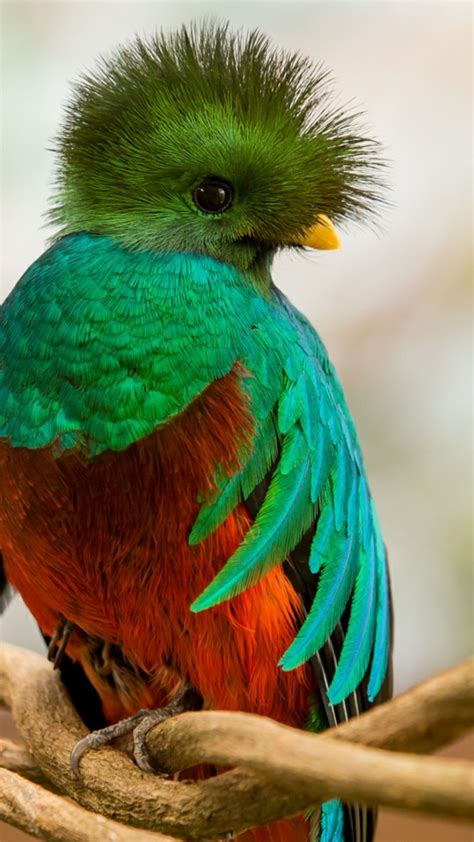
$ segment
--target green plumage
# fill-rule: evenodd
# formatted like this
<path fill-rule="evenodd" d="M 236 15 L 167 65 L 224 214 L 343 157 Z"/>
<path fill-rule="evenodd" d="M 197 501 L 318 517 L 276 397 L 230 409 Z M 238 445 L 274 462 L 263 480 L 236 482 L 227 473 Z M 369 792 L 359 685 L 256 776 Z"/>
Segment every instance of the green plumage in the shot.
<path fill-rule="evenodd" d="M 2 307 L 0 353 L 9 360 L 8 370 L 0 372 L 1 431 L 17 446 L 41 447 L 58 440 L 59 447 L 68 447 L 77 441 L 87 441 L 93 454 L 108 449 L 120 450 L 147 434 L 188 405 L 211 381 L 228 373 L 236 361 L 232 342 L 221 341 L 227 321 L 235 306 L 245 307 L 245 288 L 240 291 L 234 279 L 235 292 L 232 304 L 222 296 L 223 275 L 235 278 L 236 272 L 202 258 L 193 282 L 196 259 L 186 256 L 129 253 L 107 238 L 78 235 L 63 239 L 31 267 Z"/>
<path fill-rule="evenodd" d="M 84 75 L 67 110 L 67 118 L 57 144 L 60 160 L 57 189 L 51 217 L 64 233 L 88 231 L 113 235 L 129 248 L 146 248 L 180 252 L 194 250 L 250 270 L 262 248 L 275 250 L 290 242 L 314 221 L 315 212 L 327 214 L 335 222 L 344 218 L 364 218 L 380 196 L 380 162 L 378 145 L 361 132 L 358 117 L 332 105 L 329 74 L 298 55 L 275 50 L 261 33 L 255 32 L 243 37 L 228 32 L 225 26 L 183 29 L 172 37 L 156 36 L 144 41 L 138 38 L 103 61 L 95 73 Z M 223 176 L 233 185 L 237 199 L 229 212 L 216 217 L 199 212 L 191 200 L 191 189 L 207 175 Z"/>

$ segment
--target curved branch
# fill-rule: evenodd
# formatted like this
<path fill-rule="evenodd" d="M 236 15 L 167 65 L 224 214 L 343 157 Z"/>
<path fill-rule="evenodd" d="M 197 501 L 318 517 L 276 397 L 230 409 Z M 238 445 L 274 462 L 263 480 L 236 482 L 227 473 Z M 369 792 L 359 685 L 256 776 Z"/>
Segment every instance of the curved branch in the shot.
<path fill-rule="evenodd" d="M 40 769 L 50 780 L 89 809 L 101 812 L 127 823 L 193 839 L 213 837 L 300 813 L 308 807 L 339 794 L 346 799 L 466 818 L 474 816 L 473 794 L 466 785 L 471 767 L 466 762 L 398 755 L 346 742 L 338 737 L 311 735 L 253 715 L 203 712 L 183 715 L 160 726 L 150 736 L 150 743 L 159 761 L 173 768 L 208 760 L 221 765 L 245 765 L 249 771 L 237 769 L 199 783 L 169 781 L 144 775 L 126 756 L 110 748 L 87 754 L 81 762 L 82 784 L 77 783 L 69 772 L 69 753 L 75 741 L 84 735 L 85 729 L 71 705 L 58 678 L 43 658 L 15 647 L 3 646 L 0 651 L 0 697 L 10 706 L 17 725 Z M 359 741 L 371 742 L 372 720 L 376 712 L 377 745 L 383 744 L 383 707 L 360 717 L 365 723 L 353 731 Z M 411 723 L 404 723 L 404 745 L 430 743 L 427 729 L 421 740 L 418 726 L 427 711 L 411 706 Z M 467 667 L 463 665 L 440 681 L 448 699 L 461 671 L 464 683 Z M 392 702 L 386 706 L 388 743 L 392 740 L 401 748 L 401 740 L 396 741 Z M 442 705 L 429 708 L 434 718 L 447 719 Z M 409 692 L 419 695 L 426 685 Z M 444 741 L 451 739 L 446 725 Z M 437 748 L 440 741 L 431 736 Z"/>
<path fill-rule="evenodd" d="M 106 842 L 177 842 L 171 837 L 130 828 L 96 814 L 90 812 L 58 795 L 52 793 L 14 773 L 5 769 L 0 769 L 0 819 L 35 837 L 53 842 L 89 842 L 94 839 Z"/>
<path fill-rule="evenodd" d="M 318 736 L 318 746 L 328 740 L 347 741 L 400 752 L 408 750 L 414 754 L 432 752 L 452 741 L 474 725 L 474 661 L 469 660 L 421 683 L 398 697 Z M 215 711 L 183 714 L 152 730 L 147 739 L 147 747 L 159 766 L 174 772 L 191 767 L 201 762 L 223 765 L 240 764 L 263 771 L 260 765 L 261 755 L 278 741 L 279 748 L 284 735 L 295 741 L 291 744 L 301 752 L 306 747 L 314 754 L 316 736 L 280 725 L 266 718 L 247 714 Z M 335 747 L 330 751 L 337 752 Z"/>
<path fill-rule="evenodd" d="M 474 820 L 474 791 L 468 786 L 473 769 L 469 762 L 391 753 L 355 745 L 323 735 L 316 736 L 284 726 L 263 717 L 215 712 L 186 713 L 166 723 L 166 728 L 156 728 L 149 740 L 158 763 L 175 771 L 191 767 L 201 762 L 222 766 L 239 764 L 260 774 L 276 786 L 282 785 L 307 799 L 307 806 L 311 806 L 316 792 L 319 800 L 338 797 L 346 801 L 358 801 L 408 809 L 438 815 L 448 815 Z"/>
<path fill-rule="evenodd" d="M 435 751 L 452 742 L 474 726 L 474 659 L 468 659 L 463 662 L 422 682 L 395 698 L 343 724 L 331 732 L 333 738 L 361 742 L 368 746 L 388 748 L 392 751 L 409 751 L 415 753 L 427 753 Z"/>

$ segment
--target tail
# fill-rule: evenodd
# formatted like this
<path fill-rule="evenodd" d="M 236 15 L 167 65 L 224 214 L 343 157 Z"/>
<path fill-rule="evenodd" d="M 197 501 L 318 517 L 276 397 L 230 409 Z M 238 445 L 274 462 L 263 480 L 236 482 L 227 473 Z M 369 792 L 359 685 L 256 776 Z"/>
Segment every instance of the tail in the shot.
<path fill-rule="evenodd" d="M 344 805 L 336 800 L 322 804 L 321 810 L 310 819 L 309 842 L 372 842 L 375 832 L 377 813 L 376 809 L 370 809 L 360 805 Z"/>

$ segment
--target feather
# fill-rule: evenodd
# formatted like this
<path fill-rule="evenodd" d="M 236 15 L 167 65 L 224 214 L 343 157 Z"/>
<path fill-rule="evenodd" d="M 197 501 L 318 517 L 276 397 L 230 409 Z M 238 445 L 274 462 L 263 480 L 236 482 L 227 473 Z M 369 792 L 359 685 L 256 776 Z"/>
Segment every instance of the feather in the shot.
<path fill-rule="evenodd" d="M 254 524 L 246 535 L 243 542 L 210 584 L 191 606 L 192 611 L 201 611 L 232 597 L 256 582 L 274 565 L 280 563 L 287 553 L 294 548 L 304 532 L 309 526 L 314 516 L 314 508 L 310 502 L 310 464 L 308 456 L 302 464 L 285 475 L 277 468 L 268 489 L 265 499 Z M 288 445 L 284 444 L 283 453 Z"/>
<path fill-rule="evenodd" d="M 337 624 L 346 606 L 356 575 L 358 558 L 356 550 L 356 535 L 350 537 L 338 536 L 332 540 L 328 549 L 328 554 L 322 572 L 315 599 L 310 611 L 293 643 L 279 661 L 284 670 L 290 670 L 300 665 L 310 658 L 322 647 Z"/>
<path fill-rule="evenodd" d="M 354 467 L 351 463 L 349 454 L 346 449 L 344 442 L 342 441 L 337 449 L 336 462 L 335 469 L 331 477 L 334 503 L 334 526 L 337 531 L 341 530 L 347 519 L 347 506 L 349 491 L 352 486 L 350 482 Z"/>
<path fill-rule="evenodd" d="M 376 627 L 373 655 L 368 688 L 368 698 L 372 702 L 379 693 L 386 674 L 390 647 L 390 627 L 389 588 L 386 556 L 375 507 L 372 503 L 372 509 L 375 526 L 377 566 L 377 604 Z"/>
<path fill-rule="evenodd" d="M 200 511 L 191 531 L 189 539 L 190 545 L 196 545 L 206 538 L 220 526 L 230 514 L 241 499 L 247 497 L 263 478 L 275 459 L 277 447 L 276 432 L 271 414 L 259 428 L 251 454 L 243 471 L 229 478 L 224 476 L 222 481 L 218 484 L 218 491 L 211 501 L 202 505 Z"/>
<path fill-rule="evenodd" d="M 366 478 L 362 475 L 359 480 L 359 526 L 363 551 L 367 552 L 372 535 L 373 523 L 371 513 L 369 494 Z"/>
<path fill-rule="evenodd" d="M 388 578 L 385 558 L 377 564 L 377 592 L 378 596 L 377 603 L 375 640 L 368 689 L 368 697 L 370 702 L 374 701 L 382 686 L 386 674 L 387 668 L 390 644 L 390 619 Z"/>
<path fill-rule="evenodd" d="M 232 512 L 240 500 L 241 494 L 240 475 L 236 474 L 225 485 L 217 497 L 209 504 L 202 505 L 189 537 L 189 544 L 193 546 L 198 544 L 219 527 Z"/>
<path fill-rule="evenodd" d="M 241 482 L 243 497 L 245 500 L 263 479 L 274 463 L 277 455 L 278 445 L 278 441 L 273 416 L 269 414 L 262 423 L 256 438 L 254 449 L 245 468 L 241 474 Z"/>
<path fill-rule="evenodd" d="M 345 838 L 344 831 L 344 813 L 342 803 L 336 800 L 325 802 L 321 807 L 320 830 L 319 842 L 344 842 Z"/>
<path fill-rule="evenodd" d="M 311 382 L 306 375 L 301 375 L 296 385 L 299 398 L 298 403 L 301 407 L 301 411 L 300 420 L 306 439 L 307 446 L 310 450 L 314 449 L 317 438 L 318 418 L 316 402 L 311 402 L 310 396 L 311 388 Z"/>
<path fill-rule="evenodd" d="M 318 520 L 316 533 L 312 543 L 308 563 L 312 573 L 317 574 L 322 566 L 328 559 L 330 549 L 329 545 L 334 533 L 334 516 L 332 496 L 327 490 L 322 499 Z"/>
<path fill-rule="evenodd" d="M 366 672 L 372 647 L 376 616 L 376 562 L 374 541 L 372 540 L 366 557 L 362 554 L 360 560 L 360 566 L 356 581 L 347 633 L 335 675 L 328 692 L 328 696 L 332 704 L 337 704 L 356 688 Z"/>
<path fill-rule="evenodd" d="M 311 500 L 315 504 L 322 494 L 330 469 L 332 453 L 325 434 L 324 428 L 320 425 L 318 430 L 316 450 L 312 457 L 311 462 L 312 471 L 311 478 Z"/>
<path fill-rule="evenodd" d="M 278 424 L 279 428 L 283 434 L 287 434 L 298 419 L 302 416 L 304 409 L 301 399 L 301 394 L 298 388 L 299 379 L 295 382 L 291 384 L 284 393 L 280 401 L 278 411 Z"/>
<path fill-rule="evenodd" d="M 303 434 L 299 426 L 296 424 L 287 440 L 286 446 L 282 455 L 280 463 L 281 474 L 285 475 L 289 473 L 304 462 L 307 454 L 307 445 Z"/>

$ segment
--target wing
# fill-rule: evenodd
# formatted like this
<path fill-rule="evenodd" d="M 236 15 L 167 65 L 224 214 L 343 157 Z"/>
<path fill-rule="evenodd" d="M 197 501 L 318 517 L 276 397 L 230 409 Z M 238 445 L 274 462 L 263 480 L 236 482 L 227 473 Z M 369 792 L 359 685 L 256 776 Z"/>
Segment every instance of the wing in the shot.
<path fill-rule="evenodd" d="M 367 688 L 368 701 L 373 701 L 381 689 L 387 670 L 390 642 L 389 587 L 385 551 L 375 508 L 371 498 L 356 434 L 340 385 L 322 344 L 308 322 L 278 293 L 279 319 L 274 316 L 271 330 L 268 321 L 260 345 L 260 357 L 254 350 L 245 362 L 253 376 L 250 387 L 252 403 L 258 421 L 254 451 L 239 476 L 221 480 L 217 497 L 203 506 L 190 537 L 191 544 L 202 540 L 222 522 L 239 500 L 247 498 L 277 461 L 254 523 L 240 546 L 191 608 L 197 612 L 229 599 L 260 579 L 272 566 L 283 563 L 310 529 L 313 533 L 305 562 L 314 595 L 301 629 L 279 663 L 288 671 L 317 656 L 346 615 L 343 643 L 327 689 L 328 704 L 339 705 L 356 690 L 370 666 Z M 271 371 L 275 359 L 270 350 L 278 346 L 283 352 L 281 370 Z"/>
<path fill-rule="evenodd" d="M 6 437 L 12 445 L 38 448 L 54 444 L 59 451 L 81 444 L 93 455 L 108 449 L 122 450 L 180 413 L 214 380 L 229 373 L 238 357 L 238 325 L 234 312 L 247 312 L 236 273 L 215 261 L 182 255 L 158 255 L 150 252 L 128 252 L 108 237 L 83 234 L 64 237 L 40 257 L 27 271 L 0 308 L 0 437 Z"/>
<path fill-rule="evenodd" d="M 386 559 L 375 509 L 371 500 L 355 431 L 338 381 L 319 340 L 308 323 L 282 299 L 285 315 L 296 328 L 297 338 L 285 360 L 283 381 L 274 370 L 268 377 L 269 353 L 248 362 L 254 377 L 254 392 L 265 394 L 265 400 L 253 399 L 259 421 L 256 444 L 252 457 L 240 475 L 222 483 L 221 492 L 211 504 L 203 507 L 190 539 L 199 541 L 223 520 L 239 499 L 244 499 L 255 524 L 242 545 L 194 606 L 195 610 L 215 604 L 250 585 L 274 564 L 284 562 L 284 569 L 305 606 L 306 619 L 294 643 L 282 660 L 285 669 L 309 659 L 315 672 L 317 692 L 328 724 L 332 728 L 391 696 L 391 604 Z M 369 842 L 375 834 L 376 811 L 361 805 L 343 805 L 330 801 L 315 818 L 314 839 L 326 840 L 343 838 L 357 842 Z M 273 405 L 268 393 L 269 384 L 279 382 L 280 391 Z M 372 654 L 371 672 L 366 671 Z"/>

